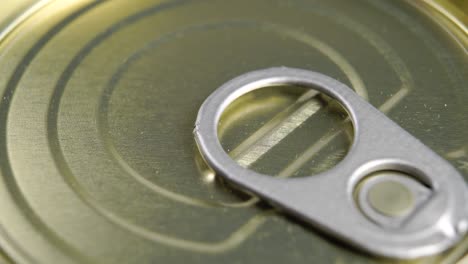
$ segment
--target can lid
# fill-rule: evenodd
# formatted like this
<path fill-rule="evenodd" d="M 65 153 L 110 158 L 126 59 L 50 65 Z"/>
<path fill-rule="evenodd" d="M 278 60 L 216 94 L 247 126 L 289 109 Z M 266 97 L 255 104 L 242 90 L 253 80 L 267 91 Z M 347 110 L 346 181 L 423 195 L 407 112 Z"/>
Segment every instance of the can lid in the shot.
<path fill-rule="evenodd" d="M 289 263 L 319 262 L 342 263 L 378 263 L 385 261 L 342 246 L 265 206 L 253 198 L 215 179 L 198 155 L 192 133 L 197 110 L 207 96 L 227 80 L 251 70 L 282 65 L 322 72 L 346 84 L 459 169 L 467 180 L 468 168 L 468 105 L 466 44 L 456 40 L 436 21 L 423 12 L 422 6 L 392 1 L 276 1 L 262 0 L 214 1 L 98 1 L 79 0 L 75 1 L 51 1 L 26 17 L 0 41 L 0 167 L 0 246 L 17 263 L 150 263 L 156 261 L 171 263 L 249 262 Z M 334 132 L 346 130 L 346 126 L 335 124 L 339 118 L 330 114 L 334 109 L 325 98 L 310 96 L 303 97 L 300 89 L 277 87 L 270 91 L 247 95 L 222 118 L 219 133 L 224 148 L 235 149 L 265 124 L 292 124 L 275 147 L 269 148 L 265 155 L 251 164 L 252 169 L 278 175 L 297 176 L 313 174 L 334 166 L 346 154 L 350 134 Z M 289 159 L 277 154 L 286 152 Z M 435 256 L 436 262 L 446 256 Z M 456 250 L 466 247 L 465 241 Z"/>

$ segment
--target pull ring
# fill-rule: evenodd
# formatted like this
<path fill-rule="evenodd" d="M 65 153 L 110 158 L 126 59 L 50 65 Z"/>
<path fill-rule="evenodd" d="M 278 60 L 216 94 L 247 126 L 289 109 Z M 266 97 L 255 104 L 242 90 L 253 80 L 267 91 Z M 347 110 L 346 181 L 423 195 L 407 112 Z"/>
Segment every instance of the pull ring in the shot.
<path fill-rule="evenodd" d="M 447 249 L 463 238 L 468 228 L 468 188 L 461 174 L 447 162 L 367 102 L 362 99 L 345 85 L 323 74 L 300 69 L 281 67 L 255 71 L 244 74 L 226 83 L 212 93 L 205 101 L 199 110 L 194 132 L 195 140 L 204 159 L 217 174 L 245 190 L 255 194 L 274 205 L 347 243 L 373 254 L 388 257 L 404 259 L 421 257 L 438 253 Z M 332 169 L 310 177 L 282 179 L 264 175 L 242 167 L 229 157 L 220 144 L 217 133 L 218 122 L 223 112 L 229 104 L 239 97 L 251 91 L 265 87 L 288 84 L 308 87 L 324 93 L 338 100 L 348 112 L 354 127 L 354 141 L 346 157 Z M 366 198 L 378 196 L 379 184 L 387 182 L 396 182 L 401 187 L 417 197 L 410 210 L 402 215 L 385 215 L 371 208 L 377 204 Z M 383 171 L 393 171 L 395 175 L 381 175 L 376 179 L 366 181 L 370 176 Z M 359 194 L 363 190 L 372 195 L 368 196 Z M 357 191 L 360 198 L 355 200 Z"/>

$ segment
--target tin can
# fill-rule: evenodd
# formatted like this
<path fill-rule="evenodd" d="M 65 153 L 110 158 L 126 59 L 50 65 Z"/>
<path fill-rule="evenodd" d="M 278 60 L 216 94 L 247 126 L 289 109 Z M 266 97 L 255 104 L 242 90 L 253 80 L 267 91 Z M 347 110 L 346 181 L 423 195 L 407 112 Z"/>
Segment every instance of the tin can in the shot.
<path fill-rule="evenodd" d="M 0 209 L 0 261 L 8 263 L 385 263 L 465 263 L 468 246 L 467 238 L 443 254 L 415 260 L 384 259 L 366 254 L 272 208 L 260 200 L 219 180 L 199 155 L 192 133 L 197 111 L 204 100 L 223 83 L 245 72 L 273 66 L 289 66 L 321 72 L 344 83 L 452 164 L 468 179 L 468 73 L 466 3 L 462 1 L 433 1 L 339 0 L 325 1 L 287 0 L 192 1 L 124 0 L 100 1 L 73 0 L 69 1 L 7 1 L 1 4 L 0 75 Z M 344 158 L 352 141 L 352 128 L 342 108 L 326 96 L 308 93 L 299 87 L 281 86 L 250 93 L 235 101 L 223 115 L 218 131 L 223 146 L 233 159 L 255 171 L 283 177 L 297 177 L 316 174 L 331 168 Z"/>

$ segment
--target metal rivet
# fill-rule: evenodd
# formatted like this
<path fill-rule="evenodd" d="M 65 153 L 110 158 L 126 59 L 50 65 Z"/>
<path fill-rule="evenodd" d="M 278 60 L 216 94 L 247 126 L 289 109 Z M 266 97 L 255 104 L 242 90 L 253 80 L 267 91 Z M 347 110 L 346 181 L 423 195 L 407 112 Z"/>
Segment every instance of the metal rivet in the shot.
<path fill-rule="evenodd" d="M 371 206 L 377 211 L 387 216 L 395 217 L 404 215 L 409 211 L 414 208 L 414 197 L 411 191 L 403 184 L 399 182 L 395 181 L 383 181 L 385 182 L 380 182 L 371 187 L 367 195 L 368 200 Z"/>

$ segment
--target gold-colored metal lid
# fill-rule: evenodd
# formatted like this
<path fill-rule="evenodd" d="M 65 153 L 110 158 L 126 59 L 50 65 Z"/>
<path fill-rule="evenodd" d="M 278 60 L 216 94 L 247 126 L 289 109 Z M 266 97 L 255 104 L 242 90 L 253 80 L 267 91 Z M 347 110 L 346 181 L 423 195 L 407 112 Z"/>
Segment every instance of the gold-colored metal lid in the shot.
<path fill-rule="evenodd" d="M 377 263 L 446 263 L 460 261 L 468 249 L 468 239 L 444 255 L 405 262 L 368 256 L 277 212 L 261 202 L 220 182 L 199 158 L 192 132 L 198 108 L 207 96 L 227 80 L 248 71 L 275 66 L 297 67 L 324 73 L 343 82 L 459 169 L 468 181 L 468 52 L 460 25 L 443 16 L 433 16 L 435 6 L 423 3 L 378 0 L 282 1 L 259 0 L 205 1 L 114 0 L 110 1 L 73 0 L 26 2 L 33 7 L 20 19 L 5 18 L 0 43 L 0 222 L 0 245 L 14 263 Z M 236 159 L 247 162 L 252 169 L 285 177 L 308 175 L 330 168 L 344 156 L 352 136 L 338 109 L 328 98 L 312 96 L 305 99 L 301 89 L 278 87 L 246 95 L 228 109 L 219 128 L 223 146 L 236 158 L 235 151 L 244 153 Z M 281 140 L 267 141 L 261 129 L 272 122 L 281 126 L 275 130 Z M 263 142 L 261 157 L 248 147 L 239 151 L 239 146 L 256 146 L 254 142 Z M 17 17 L 21 9 L 11 7 L 11 17 Z"/>

